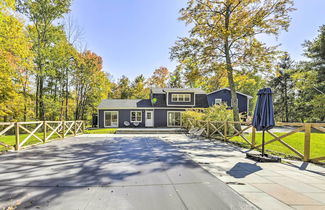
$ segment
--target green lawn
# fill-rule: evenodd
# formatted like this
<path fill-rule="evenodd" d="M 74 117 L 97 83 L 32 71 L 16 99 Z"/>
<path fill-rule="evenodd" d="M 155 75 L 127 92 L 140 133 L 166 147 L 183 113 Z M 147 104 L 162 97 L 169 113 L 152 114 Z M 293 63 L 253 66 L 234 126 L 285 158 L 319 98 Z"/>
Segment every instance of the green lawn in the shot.
<path fill-rule="evenodd" d="M 317 158 L 315 157 L 325 156 L 325 133 L 312 133 L 311 136 L 311 158 Z M 282 140 L 303 154 L 304 152 L 304 135 L 306 135 L 302 132 L 301 132 L 282 138 Z M 280 142 L 276 141 L 269 144 L 265 145 L 265 149 L 277 153 L 281 153 L 292 156 L 296 156 L 298 157 L 296 153 L 293 152 L 282 144 Z M 249 147 L 248 143 L 241 137 L 240 136 L 236 136 L 231 139 L 231 141 L 238 142 L 242 144 L 246 147 Z M 256 143 L 257 145 L 261 144 L 262 140 L 262 133 L 256 133 Z M 273 138 L 270 134 L 266 133 L 265 134 L 265 141 L 267 141 L 273 139 Z M 251 140 L 251 135 L 250 133 L 248 134 L 244 134 L 245 137 L 249 140 Z M 286 133 L 274 133 L 275 135 L 280 136 Z"/>
<path fill-rule="evenodd" d="M 0 142 L 2 142 L 8 145 L 13 146 L 16 144 L 16 136 L 14 135 L 2 135 L 4 136 L 0 136 Z M 41 143 L 40 141 L 33 136 L 32 137 L 28 139 L 28 141 L 23 145 L 25 146 L 34 144 Z M 30 134 L 21 134 L 19 135 L 20 139 L 20 143 L 21 142 Z M 59 138 L 60 137 L 56 134 L 53 134 L 50 139 L 51 140 Z M 36 133 L 35 135 L 42 139 L 43 139 L 43 133 Z M 0 151 L 4 151 L 5 149 L 6 148 L 0 145 Z"/>
<path fill-rule="evenodd" d="M 112 134 L 116 132 L 116 128 L 110 128 L 106 129 L 102 129 L 86 130 L 85 131 L 86 134 Z M 14 147 L 16 143 L 16 139 L 15 135 L 2 135 L 4 136 L 0 136 L 0 142 Z M 26 146 L 34 144 L 41 143 L 41 142 L 34 137 L 33 136 L 23 145 Z M 30 134 L 20 134 L 20 142 L 21 142 Z M 57 134 L 53 134 L 50 139 L 51 140 L 60 138 Z M 43 139 L 43 133 L 36 133 L 35 135 L 42 139 Z M 7 149 L 4 146 L 0 145 L 0 151 L 3 151 Z"/>
<path fill-rule="evenodd" d="M 85 134 L 115 134 L 117 129 L 115 128 L 107 128 L 105 129 L 95 129 L 85 130 Z"/>

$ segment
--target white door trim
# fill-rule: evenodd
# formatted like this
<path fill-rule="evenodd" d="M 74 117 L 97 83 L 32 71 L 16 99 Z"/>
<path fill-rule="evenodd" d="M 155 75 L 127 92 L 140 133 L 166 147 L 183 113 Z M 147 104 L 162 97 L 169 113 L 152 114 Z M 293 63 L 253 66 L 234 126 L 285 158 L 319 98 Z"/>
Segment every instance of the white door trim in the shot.
<path fill-rule="evenodd" d="M 181 127 L 182 125 L 182 111 L 167 111 L 167 127 Z M 180 125 L 179 126 L 169 125 L 169 121 L 168 117 L 169 113 L 174 113 L 172 112 L 176 112 L 180 113 L 180 119 L 181 117 L 180 121 Z"/>
<path fill-rule="evenodd" d="M 145 127 L 154 127 L 154 111 L 152 110 L 146 110 L 145 113 Z M 151 123 L 149 123 L 151 124 L 147 123 L 147 113 L 150 112 L 151 114 Z"/>
<path fill-rule="evenodd" d="M 107 128 L 112 128 L 119 127 L 119 111 L 104 111 L 104 127 Z M 106 126 L 106 112 L 117 113 L 117 125 L 115 126 Z M 112 114 L 111 117 L 112 119 Z"/>

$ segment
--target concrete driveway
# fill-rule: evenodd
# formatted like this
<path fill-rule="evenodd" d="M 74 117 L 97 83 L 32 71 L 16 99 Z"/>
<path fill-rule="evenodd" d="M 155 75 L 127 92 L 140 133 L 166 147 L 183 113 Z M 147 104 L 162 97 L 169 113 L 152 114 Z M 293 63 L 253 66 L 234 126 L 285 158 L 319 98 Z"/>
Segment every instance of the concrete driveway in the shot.
<path fill-rule="evenodd" d="M 178 150 L 158 137 L 76 137 L 55 141 L 21 151 L 17 153 L 8 153 L 0 156 L 0 209 L 10 205 L 15 206 L 19 209 L 139 209 L 164 209 L 257 209 L 254 206 L 221 181 L 203 169 Z"/>

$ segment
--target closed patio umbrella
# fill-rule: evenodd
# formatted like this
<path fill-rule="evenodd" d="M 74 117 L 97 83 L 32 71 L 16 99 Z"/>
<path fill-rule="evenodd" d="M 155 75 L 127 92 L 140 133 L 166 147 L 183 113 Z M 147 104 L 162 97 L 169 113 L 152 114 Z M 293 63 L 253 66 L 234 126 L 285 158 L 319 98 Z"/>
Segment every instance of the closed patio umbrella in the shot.
<path fill-rule="evenodd" d="M 265 138 L 265 131 L 269 130 L 275 126 L 274 114 L 272 96 L 272 90 L 269 88 L 262 88 L 264 89 L 260 89 L 257 95 L 258 95 L 258 99 L 257 100 L 253 118 L 253 124 L 252 122 L 253 127 L 255 127 L 257 131 L 263 131 L 262 142 L 262 156 L 266 155 L 265 154 L 264 148 Z"/>

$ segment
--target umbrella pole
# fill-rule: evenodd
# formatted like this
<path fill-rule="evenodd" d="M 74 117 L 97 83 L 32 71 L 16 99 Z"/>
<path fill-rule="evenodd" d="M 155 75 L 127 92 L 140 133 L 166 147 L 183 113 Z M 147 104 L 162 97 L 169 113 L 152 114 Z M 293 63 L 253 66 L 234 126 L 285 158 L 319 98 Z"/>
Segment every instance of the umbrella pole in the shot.
<path fill-rule="evenodd" d="M 264 149 L 265 137 L 265 132 L 263 129 L 262 140 L 262 156 L 266 155 L 265 154 L 265 149 L 264 151 L 265 147 Z"/>

